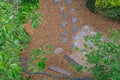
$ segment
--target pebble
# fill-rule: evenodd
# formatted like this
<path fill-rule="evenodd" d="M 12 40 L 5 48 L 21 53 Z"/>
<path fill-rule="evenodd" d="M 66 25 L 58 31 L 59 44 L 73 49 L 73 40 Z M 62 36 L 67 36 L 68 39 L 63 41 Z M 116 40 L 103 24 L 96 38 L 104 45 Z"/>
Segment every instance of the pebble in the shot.
<path fill-rule="evenodd" d="M 54 0 L 55 3 L 59 3 L 61 1 L 59 0 Z"/>
<path fill-rule="evenodd" d="M 85 42 L 87 43 L 87 46 L 92 47 L 94 46 L 94 43 L 90 41 Z"/>
<path fill-rule="evenodd" d="M 73 15 L 75 13 L 75 9 L 73 8 L 71 8 L 70 11 Z"/>
<path fill-rule="evenodd" d="M 77 26 L 73 26 L 72 30 L 75 32 L 78 32 L 78 27 Z"/>
<path fill-rule="evenodd" d="M 90 31 L 92 32 L 89 33 L 93 36 L 96 35 L 97 32 Z"/>
<path fill-rule="evenodd" d="M 82 48 L 81 47 L 80 52 L 83 52 L 84 48 Z"/>
<path fill-rule="evenodd" d="M 68 18 L 67 14 L 63 13 L 62 14 L 63 19 L 64 18 Z"/>
<path fill-rule="evenodd" d="M 72 23 L 76 23 L 77 22 L 77 18 L 73 17 L 72 19 Z"/>
<path fill-rule="evenodd" d="M 66 3 L 67 4 L 72 4 L 72 0 L 67 0 Z"/>
<path fill-rule="evenodd" d="M 62 41 L 62 43 L 64 43 L 68 42 L 68 38 L 64 38 Z"/>
<path fill-rule="evenodd" d="M 104 38 L 100 38 L 100 41 L 103 42 L 106 40 Z"/>
<path fill-rule="evenodd" d="M 75 35 L 71 37 L 75 40 L 81 39 L 80 38 L 80 36 L 77 36 Z"/>
<path fill-rule="evenodd" d="M 82 52 L 82 54 L 87 55 L 85 54 L 89 54 L 86 52 Z"/>
<path fill-rule="evenodd" d="M 59 54 L 63 52 L 63 48 L 56 48 L 54 51 L 55 54 Z"/>
<path fill-rule="evenodd" d="M 88 25 L 84 25 L 83 29 L 86 30 L 90 29 L 89 28 L 89 26 Z"/>
<path fill-rule="evenodd" d="M 65 27 L 67 25 L 67 21 L 63 21 L 61 24 L 62 27 Z"/>
<path fill-rule="evenodd" d="M 62 5 L 60 6 L 59 7 L 60 10 L 64 10 L 65 8 L 66 7 Z"/>
<path fill-rule="evenodd" d="M 83 37 L 87 35 L 86 32 L 81 32 L 81 36 Z"/>
<path fill-rule="evenodd" d="M 78 47 L 79 46 L 79 42 L 74 42 L 72 45 L 72 47 Z"/>
<path fill-rule="evenodd" d="M 68 32 L 67 31 L 63 31 L 61 35 L 64 36 L 68 35 Z"/>

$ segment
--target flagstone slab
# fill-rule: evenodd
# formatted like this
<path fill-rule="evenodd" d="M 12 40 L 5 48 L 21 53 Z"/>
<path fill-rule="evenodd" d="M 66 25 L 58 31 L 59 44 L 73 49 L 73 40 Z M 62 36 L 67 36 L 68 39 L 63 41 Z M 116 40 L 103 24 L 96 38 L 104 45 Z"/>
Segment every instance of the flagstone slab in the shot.
<path fill-rule="evenodd" d="M 66 75 L 67 76 L 71 76 L 71 72 L 68 71 L 62 68 L 52 65 L 48 67 L 49 69 L 59 73 L 62 74 Z"/>
<path fill-rule="evenodd" d="M 76 67 L 78 67 L 78 63 L 72 59 L 72 58 L 67 55 L 64 55 L 64 57 L 68 62 L 72 64 Z"/>

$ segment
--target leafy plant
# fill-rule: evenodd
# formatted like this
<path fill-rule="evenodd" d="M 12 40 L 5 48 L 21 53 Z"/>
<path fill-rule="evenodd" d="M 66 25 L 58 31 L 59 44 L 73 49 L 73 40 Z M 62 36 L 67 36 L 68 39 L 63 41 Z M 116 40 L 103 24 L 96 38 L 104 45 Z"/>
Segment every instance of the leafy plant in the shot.
<path fill-rule="evenodd" d="M 82 72 L 83 68 L 83 66 L 79 65 L 77 67 L 73 64 L 71 64 L 71 67 L 74 69 L 79 72 Z"/>
<path fill-rule="evenodd" d="M 51 53 L 49 54 L 53 53 L 54 46 L 53 46 L 49 44 L 47 44 L 46 47 L 46 53 Z"/>
<path fill-rule="evenodd" d="M 54 47 L 52 45 L 48 44 L 46 44 L 46 49 L 43 49 L 41 45 L 39 48 L 37 48 L 32 50 L 30 54 L 31 58 L 29 64 L 28 70 L 29 70 L 33 72 L 34 72 L 38 71 L 36 72 L 40 71 L 44 71 L 46 66 L 46 64 L 45 64 L 48 59 L 46 58 L 45 57 L 46 53 L 51 53 L 49 54 L 53 53 L 53 49 Z M 33 66 L 33 64 L 34 64 L 34 65 Z"/>
<path fill-rule="evenodd" d="M 95 5 L 96 0 L 87 0 L 86 3 L 87 8 L 88 8 L 93 12 L 97 12 L 98 11 L 96 6 Z"/>
<path fill-rule="evenodd" d="M 120 53 L 119 55 L 120 51 L 120 33 L 119 31 L 115 29 L 114 31 L 111 31 L 109 37 L 105 38 L 104 42 L 102 39 L 102 35 L 101 33 L 97 33 L 97 35 L 93 36 L 89 36 L 85 37 L 85 41 L 88 41 L 89 40 L 93 42 L 94 43 L 94 47 L 90 48 L 92 47 L 87 46 L 87 44 L 84 45 L 86 45 L 85 52 L 89 53 L 87 54 L 86 55 L 87 61 L 92 64 L 94 64 L 94 67 L 91 67 L 89 70 L 93 73 L 96 80 L 119 80 L 120 78 L 120 73 L 119 75 L 120 69 L 120 63 L 119 65 L 120 59 Z"/>
<path fill-rule="evenodd" d="M 86 5 L 92 12 L 97 12 L 101 13 L 104 17 L 106 17 L 114 19 L 119 19 L 120 17 L 120 0 L 87 0 Z"/>
<path fill-rule="evenodd" d="M 38 70 L 40 71 L 44 71 L 45 69 L 45 63 L 47 60 L 47 58 L 42 58 L 38 63 Z"/>
<path fill-rule="evenodd" d="M 28 43 L 30 40 L 30 36 L 28 36 L 28 35 L 23 28 L 22 22 L 24 22 L 27 17 L 26 16 L 27 14 L 28 16 L 28 12 L 24 11 L 25 14 L 25 18 L 24 19 L 19 16 L 23 16 L 18 14 L 23 14 L 20 10 L 22 6 L 21 7 L 21 2 L 19 3 L 19 7 L 18 12 L 15 7 L 16 4 L 13 4 L 11 1 L 9 4 L 8 0 L 0 0 L 0 80 L 23 80 L 22 74 L 22 70 L 19 64 L 20 63 L 19 60 L 19 54 L 22 50 L 26 48 Z M 20 21 L 21 20 L 23 21 Z"/>

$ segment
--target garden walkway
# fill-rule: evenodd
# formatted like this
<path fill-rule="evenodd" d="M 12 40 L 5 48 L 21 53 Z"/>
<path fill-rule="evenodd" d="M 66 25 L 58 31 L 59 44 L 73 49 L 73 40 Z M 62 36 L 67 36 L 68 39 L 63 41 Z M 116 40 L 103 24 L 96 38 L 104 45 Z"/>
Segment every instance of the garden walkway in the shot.
<path fill-rule="evenodd" d="M 102 32 L 106 34 L 106 32 L 107 28 L 120 27 L 120 26 L 118 23 L 111 20 L 106 19 L 108 18 L 103 18 L 100 14 L 96 14 L 91 12 L 86 8 L 85 3 L 86 5 L 86 0 L 68 0 L 68 2 L 65 1 L 67 0 L 41 0 L 39 12 L 40 13 L 42 14 L 42 22 L 39 27 L 35 30 L 31 29 L 31 25 L 30 23 L 26 23 L 25 26 L 26 31 L 32 36 L 32 39 L 28 47 L 23 55 L 30 57 L 29 55 L 30 51 L 34 49 L 39 47 L 41 44 L 44 48 L 46 44 L 49 43 L 54 46 L 55 46 L 54 54 L 50 55 L 46 55 L 46 56 L 48 59 L 47 63 L 47 67 L 45 71 L 54 75 L 62 75 L 48 69 L 48 66 L 53 65 L 57 66 L 66 70 L 72 73 L 72 77 L 91 77 L 92 75 L 92 74 L 87 72 L 79 73 L 73 69 L 72 68 L 70 65 L 63 57 L 66 54 L 70 56 L 78 63 L 82 65 L 86 65 L 83 63 L 85 63 L 82 59 L 84 53 L 81 52 L 81 51 L 77 52 L 72 48 L 75 46 L 79 46 L 81 50 L 82 50 L 83 46 L 83 36 L 88 35 L 88 34 L 93 35 L 98 31 Z M 32 79 L 33 80 L 65 80 L 63 79 L 55 79 L 42 75 L 31 75 Z M 24 77 L 28 76 L 28 75 L 24 73 L 25 74 Z M 90 45 L 92 45 L 91 43 Z M 58 52 L 59 51 L 61 52 Z"/>

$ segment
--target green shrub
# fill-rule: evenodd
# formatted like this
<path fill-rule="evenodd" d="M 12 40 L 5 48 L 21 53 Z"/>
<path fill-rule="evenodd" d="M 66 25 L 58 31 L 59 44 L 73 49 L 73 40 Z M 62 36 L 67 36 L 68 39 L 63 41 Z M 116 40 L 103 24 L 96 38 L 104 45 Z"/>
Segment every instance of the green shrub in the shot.
<path fill-rule="evenodd" d="M 120 6 L 120 0 L 96 0 L 95 5 L 95 6 L 103 9 L 104 8 L 112 8 L 113 7 Z"/>
<path fill-rule="evenodd" d="M 101 12 L 99 13 L 103 14 L 103 16 L 111 18 L 116 19 L 120 18 L 120 0 L 87 0 L 86 5 L 92 12 Z"/>
<path fill-rule="evenodd" d="M 120 18 L 120 7 L 114 7 L 114 8 L 106 10 L 103 11 L 102 15 L 106 17 L 118 19 Z"/>
<path fill-rule="evenodd" d="M 110 34 L 110 35 L 104 39 L 103 40 L 102 35 L 101 33 L 97 33 L 97 35 L 93 36 L 87 36 L 85 37 L 85 41 L 90 41 L 94 43 L 94 47 L 90 47 L 86 45 L 88 44 L 85 44 L 86 48 L 85 47 L 85 52 L 89 53 L 87 54 L 86 55 L 87 61 L 92 64 L 94 64 L 94 67 L 90 68 L 89 70 L 94 74 L 95 80 L 120 80 L 120 73 L 119 75 L 120 71 L 120 32 L 117 30 L 112 31 L 111 29 Z"/>
<path fill-rule="evenodd" d="M 96 6 L 95 5 L 95 0 L 87 0 L 86 5 L 92 12 L 96 12 L 97 10 Z"/>

